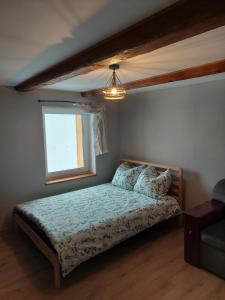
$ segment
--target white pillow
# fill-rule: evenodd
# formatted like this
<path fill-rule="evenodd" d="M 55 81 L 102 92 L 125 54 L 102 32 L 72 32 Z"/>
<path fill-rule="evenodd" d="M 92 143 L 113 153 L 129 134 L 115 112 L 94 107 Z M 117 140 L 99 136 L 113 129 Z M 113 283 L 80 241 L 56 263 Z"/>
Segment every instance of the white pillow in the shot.
<path fill-rule="evenodd" d="M 140 174 L 144 168 L 144 166 L 138 166 L 136 167 L 132 166 L 127 163 L 123 163 L 118 167 L 112 180 L 112 184 L 119 187 L 129 190 L 133 190 L 138 178 Z"/>
<path fill-rule="evenodd" d="M 138 178 L 138 179 L 134 187 L 134 191 L 145 195 L 155 199 L 159 199 L 167 194 L 170 188 L 171 183 L 172 181 L 172 177 L 171 173 L 169 169 L 157 176 L 152 176 L 146 169 L 142 171 L 142 172 Z"/>

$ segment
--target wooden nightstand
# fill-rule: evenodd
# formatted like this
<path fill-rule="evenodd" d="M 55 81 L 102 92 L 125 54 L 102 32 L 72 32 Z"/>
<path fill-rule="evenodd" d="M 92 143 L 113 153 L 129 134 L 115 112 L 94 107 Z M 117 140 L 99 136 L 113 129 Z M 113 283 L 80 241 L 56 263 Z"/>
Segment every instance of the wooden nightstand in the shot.
<path fill-rule="evenodd" d="M 225 203 L 220 202 L 216 200 L 212 200 L 206 202 L 191 209 L 185 212 L 184 213 L 184 260 L 189 263 L 197 267 L 201 267 L 201 230 L 207 226 L 219 220 L 225 216 Z"/>

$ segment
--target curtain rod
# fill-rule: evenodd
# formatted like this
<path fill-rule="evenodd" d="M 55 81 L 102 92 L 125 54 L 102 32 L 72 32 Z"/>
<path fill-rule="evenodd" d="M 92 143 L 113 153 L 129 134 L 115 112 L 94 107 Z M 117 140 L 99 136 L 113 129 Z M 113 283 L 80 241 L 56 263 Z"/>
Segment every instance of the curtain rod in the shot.
<path fill-rule="evenodd" d="M 40 103 L 45 102 L 47 102 L 54 103 L 52 102 L 59 103 L 61 102 L 62 103 L 71 103 L 75 104 L 78 102 L 66 100 L 44 100 L 38 99 L 37 101 Z"/>

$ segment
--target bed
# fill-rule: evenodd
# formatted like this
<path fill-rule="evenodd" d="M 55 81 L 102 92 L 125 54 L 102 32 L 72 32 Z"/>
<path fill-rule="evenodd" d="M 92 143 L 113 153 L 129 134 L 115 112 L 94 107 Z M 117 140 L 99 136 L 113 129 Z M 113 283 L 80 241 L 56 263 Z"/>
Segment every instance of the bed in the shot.
<path fill-rule="evenodd" d="M 182 204 L 182 169 L 177 167 L 161 165 L 125 159 L 120 162 L 127 162 L 137 165 L 153 166 L 160 172 L 169 168 L 172 172 L 172 182 L 169 194 L 159 201 L 138 193 L 120 188 L 108 183 L 80 190 L 27 202 L 17 205 L 14 211 L 14 219 L 16 224 L 26 233 L 52 264 L 54 269 L 54 281 L 56 289 L 61 286 L 61 279 L 71 272 L 77 266 L 83 262 L 150 227 L 158 223 L 181 214 Z"/>

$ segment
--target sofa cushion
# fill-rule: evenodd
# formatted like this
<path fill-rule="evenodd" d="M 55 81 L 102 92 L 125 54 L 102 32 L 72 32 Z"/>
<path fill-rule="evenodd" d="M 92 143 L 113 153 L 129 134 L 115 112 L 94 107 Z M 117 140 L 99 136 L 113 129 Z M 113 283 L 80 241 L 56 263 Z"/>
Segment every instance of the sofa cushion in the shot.
<path fill-rule="evenodd" d="M 202 242 L 203 242 L 211 246 L 221 250 L 225 252 L 225 219 L 222 220 L 212 225 L 207 227 L 202 231 L 201 238 Z"/>

